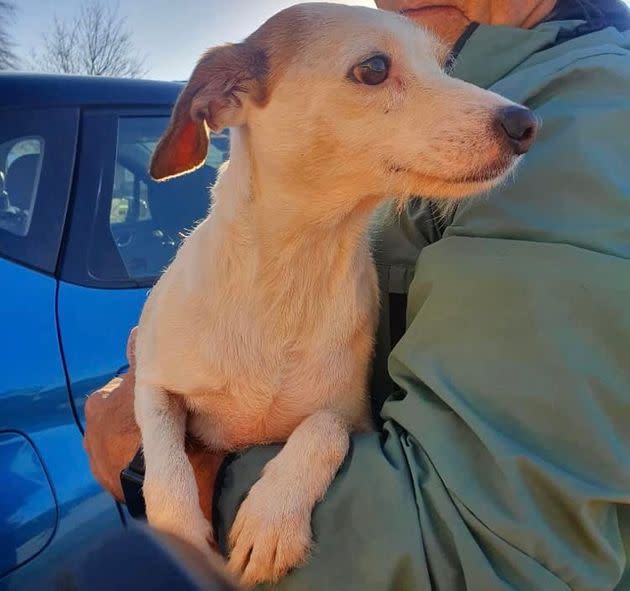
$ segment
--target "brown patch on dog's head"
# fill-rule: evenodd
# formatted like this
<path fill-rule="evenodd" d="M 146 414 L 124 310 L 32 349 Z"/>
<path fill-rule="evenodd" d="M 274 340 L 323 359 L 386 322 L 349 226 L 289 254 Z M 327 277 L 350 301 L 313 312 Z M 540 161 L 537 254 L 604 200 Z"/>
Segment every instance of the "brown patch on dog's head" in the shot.
<path fill-rule="evenodd" d="M 272 87 L 287 63 L 291 60 L 300 34 L 300 7 L 292 7 L 274 16 L 242 43 L 225 45 L 208 50 L 198 62 L 187 84 L 176 102 L 169 126 L 155 149 L 150 166 L 151 176 L 157 180 L 163 180 L 189 172 L 201 166 L 207 157 L 209 131 L 218 132 L 225 128 L 242 125 L 246 120 L 245 103 L 263 108 L 269 98 Z"/>

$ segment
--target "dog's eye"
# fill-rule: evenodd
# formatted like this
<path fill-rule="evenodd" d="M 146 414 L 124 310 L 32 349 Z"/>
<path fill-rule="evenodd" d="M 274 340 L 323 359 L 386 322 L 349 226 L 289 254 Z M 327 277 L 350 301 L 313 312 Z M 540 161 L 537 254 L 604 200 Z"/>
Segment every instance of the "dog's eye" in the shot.
<path fill-rule="evenodd" d="M 351 73 L 354 80 L 361 83 L 372 86 L 381 84 L 387 79 L 389 74 L 390 62 L 388 57 L 383 55 L 376 55 L 365 60 L 354 67 Z"/>

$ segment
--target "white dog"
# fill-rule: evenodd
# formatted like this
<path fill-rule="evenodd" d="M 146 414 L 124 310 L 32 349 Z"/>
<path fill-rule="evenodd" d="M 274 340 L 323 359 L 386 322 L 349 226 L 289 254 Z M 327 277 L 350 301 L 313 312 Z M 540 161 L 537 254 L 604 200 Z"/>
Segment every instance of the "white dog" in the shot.
<path fill-rule="evenodd" d="M 366 234 L 370 214 L 385 198 L 423 195 L 452 200 L 486 190 L 502 180 L 532 143 L 537 127 L 532 113 L 502 98 L 450 77 L 443 71 L 447 53 L 433 38 L 403 17 L 371 9 L 321 3 L 298 5 L 276 15 L 242 43 L 211 49 L 201 58 L 177 102 L 170 125 L 152 157 L 151 173 L 155 179 L 166 179 L 198 168 L 206 158 L 209 132 L 231 128 L 231 155 L 213 190 L 213 203 L 209 216 L 187 237 L 176 257 L 150 294 L 141 317 L 137 338 L 136 415 L 142 434 L 146 464 L 145 494 L 149 523 L 187 540 L 206 553 L 211 530 L 200 509 L 194 476 L 183 447 L 187 430 L 215 450 L 235 450 L 256 444 L 287 441 L 282 450 L 269 464 L 241 506 L 230 534 L 230 566 L 246 585 L 276 579 L 306 559 L 311 541 L 311 515 L 347 454 L 350 433 L 371 429 L 367 385 L 378 307 L 377 281 Z"/>

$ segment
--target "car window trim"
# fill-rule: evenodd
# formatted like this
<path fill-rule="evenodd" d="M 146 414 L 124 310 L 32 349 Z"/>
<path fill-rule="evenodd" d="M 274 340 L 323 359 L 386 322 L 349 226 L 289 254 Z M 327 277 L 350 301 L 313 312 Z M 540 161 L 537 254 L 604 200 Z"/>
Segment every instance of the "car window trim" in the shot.
<path fill-rule="evenodd" d="M 15 139 L 41 137 L 44 141 L 44 145 L 32 217 L 27 235 L 19 236 L 8 231 L 0 229 L 0 257 L 49 275 L 55 274 L 62 248 L 62 240 L 67 218 L 79 130 L 79 109 L 68 107 L 50 107 L 46 108 L 0 109 L 0 143 L 8 141 L 12 135 Z"/>
<path fill-rule="evenodd" d="M 75 184 L 73 188 L 73 199 L 74 205 L 68 231 L 60 273 L 60 278 L 66 282 L 84 286 L 105 289 L 120 289 L 151 288 L 157 280 L 158 276 L 131 278 L 121 275 L 115 278 L 96 277 L 90 270 L 88 245 L 92 242 L 94 232 L 104 230 L 97 227 L 99 215 L 103 215 L 103 200 L 110 202 L 113 184 L 119 119 L 129 117 L 170 117 L 172 105 L 152 107 L 97 108 L 84 109 L 81 116 L 82 130 Z M 107 256 L 120 258 L 120 268 L 125 269 L 117 249 L 110 249 Z"/>

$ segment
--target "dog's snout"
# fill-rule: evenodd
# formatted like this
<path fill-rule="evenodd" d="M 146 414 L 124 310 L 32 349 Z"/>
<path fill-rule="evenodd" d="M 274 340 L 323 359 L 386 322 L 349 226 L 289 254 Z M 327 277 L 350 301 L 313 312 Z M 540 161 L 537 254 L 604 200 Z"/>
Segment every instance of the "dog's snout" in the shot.
<path fill-rule="evenodd" d="M 498 122 L 501 130 L 507 137 L 508 142 L 515 153 L 519 155 L 524 154 L 529 150 L 535 139 L 539 126 L 538 121 L 533 112 L 526 108 L 518 106 L 509 106 L 500 110 L 498 114 Z"/>

